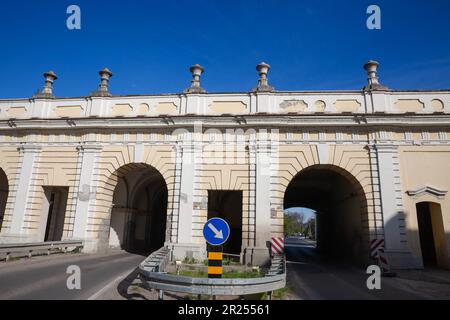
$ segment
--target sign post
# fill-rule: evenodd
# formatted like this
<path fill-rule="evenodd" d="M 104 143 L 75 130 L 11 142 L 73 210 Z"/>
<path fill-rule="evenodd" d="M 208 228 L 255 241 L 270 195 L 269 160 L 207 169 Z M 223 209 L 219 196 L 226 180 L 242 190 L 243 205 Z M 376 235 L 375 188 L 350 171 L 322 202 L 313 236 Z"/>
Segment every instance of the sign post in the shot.
<path fill-rule="evenodd" d="M 272 257 L 277 254 L 284 254 L 284 238 L 280 237 L 272 237 L 271 240 L 271 253 Z"/>
<path fill-rule="evenodd" d="M 208 249 L 207 247 L 208 255 L 208 278 L 221 278 L 223 273 L 222 263 L 223 257 L 223 247 L 221 246 L 213 246 L 208 244 Z"/>
<path fill-rule="evenodd" d="M 208 278 L 221 278 L 223 273 L 222 261 L 223 259 L 223 249 L 222 245 L 228 240 L 230 233 L 230 229 L 228 223 L 224 220 L 220 218 L 212 218 L 205 223 L 203 230 L 203 235 L 208 244 L 207 248 L 208 256 Z"/>
<path fill-rule="evenodd" d="M 390 269 L 389 263 L 387 257 L 385 253 L 385 244 L 384 239 L 374 239 L 371 241 L 370 252 L 371 256 L 375 259 L 377 259 L 378 266 L 379 266 L 381 270 L 383 275 L 388 277 L 392 277 L 396 276 L 396 272 L 391 272 Z"/>

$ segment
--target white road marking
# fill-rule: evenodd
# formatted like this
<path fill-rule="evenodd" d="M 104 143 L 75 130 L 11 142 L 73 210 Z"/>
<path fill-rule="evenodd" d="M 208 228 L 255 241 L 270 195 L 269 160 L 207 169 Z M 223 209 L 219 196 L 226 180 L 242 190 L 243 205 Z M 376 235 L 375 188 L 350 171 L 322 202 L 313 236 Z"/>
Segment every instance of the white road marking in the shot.
<path fill-rule="evenodd" d="M 122 280 L 128 275 L 136 269 L 136 267 L 134 267 L 132 268 L 120 275 L 115 279 L 111 282 L 109 283 L 101 289 L 89 297 L 88 300 L 95 300 L 105 292 L 110 289 L 120 281 Z"/>
<path fill-rule="evenodd" d="M 311 263 L 304 262 L 288 261 L 285 262 L 288 264 L 292 264 L 303 265 L 307 265 Z"/>
<path fill-rule="evenodd" d="M 316 248 L 316 246 L 315 245 L 311 245 L 297 244 L 287 243 L 286 242 L 285 247 L 293 247 L 308 248 Z"/>

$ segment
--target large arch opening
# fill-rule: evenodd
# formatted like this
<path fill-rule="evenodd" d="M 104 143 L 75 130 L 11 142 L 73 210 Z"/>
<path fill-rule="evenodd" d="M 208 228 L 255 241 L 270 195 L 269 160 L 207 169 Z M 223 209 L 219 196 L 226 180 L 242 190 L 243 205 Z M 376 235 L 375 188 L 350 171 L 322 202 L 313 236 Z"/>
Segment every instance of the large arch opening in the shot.
<path fill-rule="evenodd" d="M 8 196 L 9 190 L 9 186 L 7 177 L 4 171 L 0 167 L 0 232 L 2 229 L 2 227 L 5 213 Z"/>
<path fill-rule="evenodd" d="M 127 166 L 126 170 L 118 170 L 117 184 L 114 190 L 111 217 L 109 237 L 109 248 L 119 248 L 127 251 L 148 254 L 158 249 L 164 245 L 166 234 L 166 228 L 168 197 L 168 191 L 166 183 L 162 175 L 154 168 L 148 165 L 137 165 L 133 166 Z"/>
<path fill-rule="evenodd" d="M 362 186 L 350 173 L 338 167 L 332 166 L 319 165 L 305 168 L 293 178 L 286 190 L 284 197 L 284 208 L 287 215 L 296 212 L 303 215 L 304 227 L 302 236 L 308 238 L 309 242 L 314 249 L 314 255 L 323 258 L 330 258 L 334 260 L 339 260 L 362 266 L 366 264 L 369 258 L 368 249 L 369 241 L 367 231 L 367 201 Z"/>

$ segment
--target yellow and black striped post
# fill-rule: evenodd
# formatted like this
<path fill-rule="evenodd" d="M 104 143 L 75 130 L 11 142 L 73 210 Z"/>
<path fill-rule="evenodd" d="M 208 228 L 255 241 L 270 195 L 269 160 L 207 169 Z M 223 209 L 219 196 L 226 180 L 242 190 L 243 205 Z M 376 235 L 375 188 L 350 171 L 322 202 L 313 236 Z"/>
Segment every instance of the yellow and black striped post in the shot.
<path fill-rule="evenodd" d="M 223 247 L 221 246 L 213 246 L 208 244 L 208 278 L 221 278 L 223 273 L 222 263 L 223 255 Z"/>

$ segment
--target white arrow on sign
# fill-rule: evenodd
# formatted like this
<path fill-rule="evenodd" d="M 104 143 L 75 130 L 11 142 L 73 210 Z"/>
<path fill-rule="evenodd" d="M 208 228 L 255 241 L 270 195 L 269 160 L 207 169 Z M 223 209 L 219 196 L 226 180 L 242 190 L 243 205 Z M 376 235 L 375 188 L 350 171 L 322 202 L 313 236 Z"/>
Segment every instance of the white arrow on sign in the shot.
<path fill-rule="evenodd" d="M 208 226 L 214 233 L 215 235 L 214 237 L 218 239 L 224 239 L 222 230 L 219 231 L 212 223 L 209 223 Z"/>

